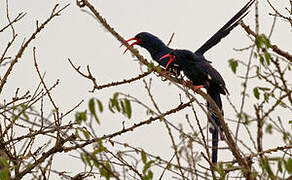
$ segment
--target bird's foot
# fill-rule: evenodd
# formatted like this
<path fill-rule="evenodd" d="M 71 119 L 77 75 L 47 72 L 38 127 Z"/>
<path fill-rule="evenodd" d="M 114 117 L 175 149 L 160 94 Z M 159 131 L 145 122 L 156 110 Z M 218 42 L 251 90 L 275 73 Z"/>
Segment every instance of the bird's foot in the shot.
<path fill-rule="evenodd" d="M 174 76 L 176 76 L 176 73 L 168 70 L 166 69 L 165 68 L 163 72 L 161 72 L 165 75 Z"/>
<path fill-rule="evenodd" d="M 196 91 L 198 91 L 196 90 L 204 87 L 203 85 L 198 85 L 200 86 L 193 86 L 193 90 Z"/>
<path fill-rule="evenodd" d="M 160 73 L 164 76 L 165 76 L 165 78 L 161 80 L 164 81 L 168 80 L 167 76 L 173 76 L 177 75 L 169 71 L 166 70 L 166 69 Z"/>
<path fill-rule="evenodd" d="M 183 82 L 183 85 L 186 86 L 192 85 L 192 82 L 188 80 L 187 80 Z"/>

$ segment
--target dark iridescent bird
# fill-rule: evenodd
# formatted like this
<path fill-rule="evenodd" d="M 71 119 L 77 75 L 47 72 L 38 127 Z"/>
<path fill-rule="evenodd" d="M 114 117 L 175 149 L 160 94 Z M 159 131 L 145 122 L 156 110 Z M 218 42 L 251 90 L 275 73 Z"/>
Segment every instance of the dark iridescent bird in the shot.
<path fill-rule="evenodd" d="M 232 29 L 237 26 L 240 20 L 247 15 L 247 10 L 256 0 L 251 0 L 227 23 L 214 35 L 204 44 L 200 48 L 194 52 L 187 50 L 174 50 L 167 54 L 161 57 L 160 59 L 167 59 L 168 61 L 165 67 L 167 69 L 169 65 L 174 64 L 180 68 L 191 82 L 194 90 L 204 87 L 207 91 L 207 93 L 215 102 L 223 114 L 222 105 L 220 94 L 226 95 L 228 92 L 225 86 L 225 83 L 222 77 L 217 70 L 212 67 L 208 62 L 203 55 L 209 49 L 218 43 L 223 37 L 227 36 Z M 221 125 L 218 118 L 212 109 L 211 104 L 207 103 L 208 110 L 211 117 L 210 121 L 215 122 L 214 126 L 210 128 L 212 135 L 212 162 L 216 164 L 218 157 L 218 128 L 222 129 Z"/>
<path fill-rule="evenodd" d="M 155 36 L 151 34 L 146 32 L 142 32 L 138 34 L 134 37 L 124 42 L 121 46 L 129 42 L 130 41 L 135 40 L 135 42 L 128 46 L 124 53 L 131 47 L 136 44 L 141 46 L 148 50 L 154 60 L 167 69 L 169 68 L 174 69 L 179 71 L 182 70 L 194 86 L 194 91 L 196 88 L 205 87 L 207 90 L 207 92 L 216 103 L 218 107 L 222 110 L 222 104 L 220 94 L 226 94 L 225 82 L 221 76 L 210 64 L 204 57 L 204 53 L 220 42 L 222 38 L 226 37 L 239 23 L 248 13 L 247 11 L 251 5 L 255 2 L 255 0 L 251 0 L 237 13 L 220 29 L 207 41 L 198 49 L 194 52 L 186 50 L 174 50 L 166 46 L 160 39 Z M 212 162 L 215 163 L 217 162 L 218 145 L 218 132 L 215 126 L 211 128 L 212 138 Z M 214 113 L 212 113 L 212 108 L 208 102 L 208 108 L 212 118 L 215 123 L 221 128 L 221 126 L 218 119 Z"/>
<path fill-rule="evenodd" d="M 206 88 L 208 94 L 215 102 L 223 114 L 222 107 L 222 103 L 221 99 L 220 94 L 226 95 L 228 92 L 225 86 L 225 83 L 222 77 L 217 70 L 212 67 L 210 63 L 202 56 L 200 56 L 188 50 L 173 50 L 173 51 L 160 58 L 162 59 L 166 58 L 170 59 L 169 60 L 168 64 L 173 63 L 172 62 L 179 66 L 187 78 L 189 79 L 193 86 L 193 90 L 195 91 L 199 88 Z M 212 134 L 212 162 L 215 163 L 217 162 L 218 146 L 218 141 L 219 141 L 217 128 L 222 128 L 216 114 L 209 103 L 207 103 L 208 109 L 211 117 L 214 122 L 212 122 L 213 126 L 210 127 L 210 131 Z"/>
<path fill-rule="evenodd" d="M 146 49 L 151 55 L 152 59 L 153 59 L 165 68 L 167 64 L 169 59 L 168 58 L 162 59 L 160 62 L 159 60 L 162 56 L 174 50 L 166 46 L 167 45 L 157 37 L 147 32 L 139 32 L 135 37 L 131 38 L 123 43 L 121 46 L 126 44 L 130 41 L 135 41 L 127 47 L 128 48 L 124 51 L 124 55 L 130 46 L 131 47 L 135 45 L 138 45 Z M 208 40 L 198 49 L 194 52 L 196 55 L 200 56 L 204 56 L 204 53 L 220 42 L 222 38 L 226 37 L 231 31 L 233 29 L 237 26 L 242 19 L 246 16 L 248 12 L 247 11 L 249 7 L 253 4 L 255 0 L 251 0 L 237 13 L 220 29 Z M 171 63 L 168 68 L 175 69 L 173 70 L 179 71 L 181 67 L 179 67 L 173 63 Z"/>

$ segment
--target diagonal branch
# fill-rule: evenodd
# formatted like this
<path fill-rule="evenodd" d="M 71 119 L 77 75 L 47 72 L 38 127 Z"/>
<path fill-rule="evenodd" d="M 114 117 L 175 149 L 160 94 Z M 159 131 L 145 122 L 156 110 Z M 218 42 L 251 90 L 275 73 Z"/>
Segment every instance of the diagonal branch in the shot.
<path fill-rule="evenodd" d="M 7 28 L 18 21 L 22 19 L 26 14 L 27 13 L 19 13 L 17 17 L 12 21 L 4 27 L 1 29 L 0 28 L 0 32 L 2 32 Z"/>

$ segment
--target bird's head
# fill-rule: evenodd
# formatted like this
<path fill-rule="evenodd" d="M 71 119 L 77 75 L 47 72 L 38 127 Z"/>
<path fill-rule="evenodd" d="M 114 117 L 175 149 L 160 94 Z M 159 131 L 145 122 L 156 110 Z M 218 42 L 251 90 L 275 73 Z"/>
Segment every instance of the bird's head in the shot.
<path fill-rule="evenodd" d="M 136 44 L 141 46 L 147 49 L 150 47 L 154 47 L 164 45 L 164 43 L 157 37 L 147 32 L 141 32 L 136 35 L 136 36 L 125 41 L 124 41 L 120 47 L 121 47 L 130 41 L 135 41 L 131 44 L 130 44 L 124 52 L 124 55 L 128 49 Z"/>

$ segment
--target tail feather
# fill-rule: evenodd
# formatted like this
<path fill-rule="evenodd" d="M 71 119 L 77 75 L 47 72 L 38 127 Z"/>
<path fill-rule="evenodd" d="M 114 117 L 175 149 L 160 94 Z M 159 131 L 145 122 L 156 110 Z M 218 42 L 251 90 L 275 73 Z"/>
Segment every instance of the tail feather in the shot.
<path fill-rule="evenodd" d="M 212 134 L 212 163 L 217 163 L 218 153 L 218 143 L 219 139 L 218 136 L 218 132 L 216 129 Z"/>
<path fill-rule="evenodd" d="M 217 128 L 213 125 L 214 126 L 210 128 L 210 132 L 212 133 L 212 163 L 217 163 L 218 149 L 218 143 L 219 139 L 218 136 L 218 132 Z M 221 111 L 222 111 L 222 103 L 221 99 L 220 94 L 219 92 L 213 89 L 207 89 L 207 92 L 210 96 L 215 102 Z M 210 104 L 211 103 L 207 103 L 208 109 L 211 115 L 212 120 L 213 120 L 218 127 L 219 128 L 221 128 L 221 125 L 219 120 L 215 113 L 214 113 Z"/>
<path fill-rule="evenodd" d="M 247 11 L 251 5 L 256 1 L 254 0 L 250 0 L 246 5 L 229 20 L 224 26 L 220 29 L 206 42 L 195 52 L 195 54 L 200 55 L 202 55 L 211 48 L 217 44 L 233 30 L 239 23 L 248 13 Z"/>

